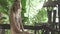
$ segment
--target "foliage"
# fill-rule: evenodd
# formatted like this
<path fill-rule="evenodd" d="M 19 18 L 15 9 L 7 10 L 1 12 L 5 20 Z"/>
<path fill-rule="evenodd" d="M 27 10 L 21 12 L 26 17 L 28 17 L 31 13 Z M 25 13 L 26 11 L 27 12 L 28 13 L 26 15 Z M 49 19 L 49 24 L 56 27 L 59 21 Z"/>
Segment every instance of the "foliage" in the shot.
<path fill-rule="evenodd" d="M 40 9 L 38 13 L 35 17 L 35 20 L 38 22 L 45 22 L 47 19 L 47 11 L 43 8 L 41 9 Z"/>
<path fill-rule="evenodd" d="M 28 25 L 34 25 L 35 22 L 41 22 L 41 21 L 46 21 L 47 18 L 47 11 L 45 9 L 42 8 L 44 2 L 44 0 L 38 0 L 36 1 L 36 0 L 28 0 L 26 1 L 26 13 L 25 13 L 25 16 L 27 16 L 29 18 L 28 21 L 26 22 Z M 41 9 L 42 8 L 42 9 Z"/>
<path fill-rule="evenodd" d="M 35 22 L 41 22 L 44 21 L 45 22 L 47 20 L 47 11 L 44 8 L 42 8 L 42 6 L 39 5 L 43 2 L 43 0 L 21 0 L 21 4 L 22 4 L 22 12 L 21 11 L 22 21 L 25 25 L 34 25 Z M 11 7 L 13 3 L 13 0 L 0 0 L 0 12 L 4 14 L 3 17 L 1 18 L 5 25 L 6 22 L 9 22 L 9 10 Z M 41 9 L 42 8 L 42 9 Z"/>
<path fill-rule="evenodd" d="M 10 8 L 10 6 L 12 5 L 12 0 L 0 0 L 0 13 L 2 13 L 3 14 L 3 17 L 2 18 L 3 18 L 2 21 L 3 23 L 6 23 L 7 22 L 8 23 L 9 20 L 9 8 Z M 5 20 L 4 18 L 6 18 Z M 3 18 L 4 17 L 4 18 Z M 8 19 L 8 20 L 7 20 Z"/>
<path fill-rule="evenodd" d="M 1 6 L 6 9 L 8 4 L 7 0 L 0 0 L 0 6 Z"/>
<path fill-rule="evenodd" d="M 21 15 L 23 19 L 22 22 L 24 23 L 28 18 L 29 17 L 25 17 L 24 14 L 25 12 L 26 14 L 26 7 L 25 9 L 26 5 L 26 0 L 21 0 L 22 8 L 22 10 Z"/>

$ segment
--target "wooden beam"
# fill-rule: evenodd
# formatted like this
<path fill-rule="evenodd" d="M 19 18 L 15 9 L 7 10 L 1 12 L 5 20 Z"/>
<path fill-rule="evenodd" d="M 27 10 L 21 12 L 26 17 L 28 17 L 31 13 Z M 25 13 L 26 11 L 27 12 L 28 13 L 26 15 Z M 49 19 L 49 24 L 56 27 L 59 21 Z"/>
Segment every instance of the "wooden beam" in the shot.
<path fill-rule="evenodd" d="M 34 26 L 24 25 L 24 29 L 31 29 L 32 30 L 37 29 L 38 30 L 42 28 L 42 26 Z M 0 24 L 0 29 L 10 29 L 10 24 Z M 38 27 L 40 28 L 37 28 Z"/>
<path fill-rule="evenodd" d="M 58 32 L 58 30 L 57 30 L 45 25 L 38 26 L 34 26 L 24 25 L 24 29 L 34 30 L 38 30 L 45 29 L 43 30 L 49 29 L 49 31 L 54 31 Z M 10 29 L 10 25 L 8 24 L 0 24 L 0 29 Z"/>
<path fill-rule="evenodd" d="M 47 1 L 49 2 L 45 2 L 43 6 L 44 7 L 56 7 L 57 1 Z"/>

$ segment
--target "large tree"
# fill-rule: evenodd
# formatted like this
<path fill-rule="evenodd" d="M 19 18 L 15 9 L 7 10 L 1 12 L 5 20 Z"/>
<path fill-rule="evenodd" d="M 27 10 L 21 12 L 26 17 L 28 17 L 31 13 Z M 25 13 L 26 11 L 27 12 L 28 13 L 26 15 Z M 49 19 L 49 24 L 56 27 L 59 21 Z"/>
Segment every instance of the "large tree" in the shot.
<path fill-rule="evenodd" d="M 21 0 L 14 0 L 13 4 L 10 10 L 10 20 L 11 30 L 11 34 L 27 34 L 29 33 L 25 33 L 23 29 L 25 29 L 23 27 L 21 15 Z M 20 31 L 21 29 L 22 27 L 22 32 Z"/>

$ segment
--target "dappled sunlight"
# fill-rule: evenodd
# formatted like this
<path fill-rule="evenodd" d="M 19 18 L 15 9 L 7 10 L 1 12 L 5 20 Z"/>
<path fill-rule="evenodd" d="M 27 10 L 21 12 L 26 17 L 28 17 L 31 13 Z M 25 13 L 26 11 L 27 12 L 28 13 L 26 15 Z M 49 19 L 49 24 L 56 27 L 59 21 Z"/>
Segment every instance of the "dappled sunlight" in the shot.
<path fill-rule="evenodd" d="M 34 0 L 27 0 L 26 3 L 26 13 L 24 14 L 26 18 L 27 17 L 30 19 L 28 20 L 30 24 L 33 24 L 32 20 L 33 21 L 35 22 L 36 18 L 37 17 L 41 18 L 38 16 L 36 16 L 38 13 L 42 8 L 45 0 L 36 0 L 38 1 Z M 45 22 L 49 21 L 47 19 L 47 17 L 43 19 L 46 19 Z M 44 11 L 44 10 L 43 9 L 43 11 Z M 35 19 L 35 20 L 34 21 L 34 19 Z M 38 19 L 37 20 L 38 22 Z M 41 19 L 40 18 L 40 20 L 41 20 Z"/>

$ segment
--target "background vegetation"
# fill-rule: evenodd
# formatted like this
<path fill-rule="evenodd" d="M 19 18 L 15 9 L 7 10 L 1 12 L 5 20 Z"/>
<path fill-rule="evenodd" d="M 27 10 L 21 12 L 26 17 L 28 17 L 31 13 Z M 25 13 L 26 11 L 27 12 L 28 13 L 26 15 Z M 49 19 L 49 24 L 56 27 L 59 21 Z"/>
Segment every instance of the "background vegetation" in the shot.
<path fill-rule="evenodd" d="M 47 22 L 47 20 L 48 18 L 47 18 L 47 11 L 44 8 L 42 8 L 43 7 L 43 4 L 45 0 L 21 0 L 21 4 L 22 4 L 22 12 L 21 11 L 22 21 L 24 25 L 33 25 L 34 27 L 35 21 L 36 23 Z M 0 24 L 11 24 L 9 23 L 9 10 L 11 7 L 13 3 L 13 0 L 0 0 L 0 14 L 1 16 L 0 16 L 1 18 L 0 18 Z M 10 32 L 10 30 L 6 30 L 6 34 L 10 34 L 9 32 Z M 32 30 L 28 30 L 30 33 Z M 8 33 L 7 33 L 8 32 Z"/>

